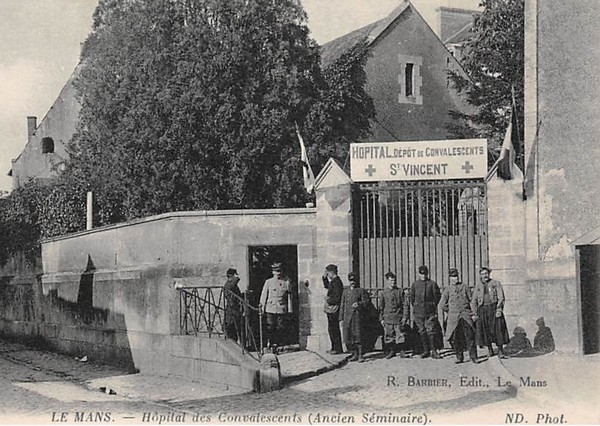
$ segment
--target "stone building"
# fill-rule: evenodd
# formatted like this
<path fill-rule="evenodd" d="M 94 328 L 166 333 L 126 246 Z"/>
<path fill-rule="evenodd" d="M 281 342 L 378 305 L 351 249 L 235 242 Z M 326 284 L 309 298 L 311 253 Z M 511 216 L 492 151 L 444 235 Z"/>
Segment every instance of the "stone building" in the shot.
<path fill-rule="evenodd" d="M 447 139 L 447 125 L 450 121 L 449 110 L 465 111 L 468 107 L 450 86 L 447 76 L 447 70 L 462 72 L 460 65 L 409 1 L 402 1 L 398 7 L 387 17 L 325 44 L 322 48 L 322 67 L 327 66 L 354 45 L 366 37 L 372 54 L 366 64 L 367 82 L 367 91 L 374 101 L 377 116 L 372 125 L 373 134 L 368 140 L 377 141 Z M 65 147 L 75 131 L 80 106 L 77 101 L 73 81 L 78 70 L 76 70 L 38 126 L 36 117 L 28 117 L 28 141 L 20 155 L 12 161 L 12 168 L 9 174 L 13 179 L 13 189 L 18 188 L 31 178 L 46 179 L 56 175 L 61 163 L 68 157 Z M 445 36 L 463 28 L 467 20 L 471 19 L 471 11 L 447 8 L 440 8 L 441 35 Z"/>
<path fill-rule="evenodd" d="M 525 181 L 516 180 L 492 184 L 503 188 L 504 196 L 488 200 L 490 216 L 505 217 L 505 223 L 490 231 L 490 257 L 495 256 L 496 263 L 491 265 L 498 276 L 512 283 L 507 290 L 507 311 L 530 333 L 535 332 L 535 319 L 542 316 L 554 332 L 558 349 L 579 353 L 598 353 L 600 337 L 600 258 L 598 254 L 598 229 L 600 213 L 600 187 L 595 183 L 600 157 L 600 146 L 597 139 L 600 134 L 600 107 L 598 101 L 600 94 L 600 47 L 597 42 L 600 32 L 597 22 L 600 14 L 596 1 L 563 2 L 556 0 L 526 0 L 525 20 Z"/>
<path fill-rule="evenodd" d="M 43 180 L 53 177 L 60 171 L 61 165 L 68 157 L 66 146 L 74 133 L 76 127 L 80 106 L 77 100 L 73 81 L 77 73 L 76 69 L 63 88 L 55 101 L 39 124 L 36 117 L 27 117 L 28 140 L 23 150 L 17 158 L 12 160 L 11 169 L 8 174 L 12 177 L 13 184 L 11 188 L 16 189 L 23 185 L 32 178 Z"/>
<path fill-rule="evenodd" d="M 447 125 L 451 121 L 449 110 L 465 111 L 468 107 L 451 87 L 447 72 L 454 71 L 464 74 L 461 66 L 410 2 L 404 1 L 385 18 L 384 18 L 327 43 L 322 46 L 322 66 L 327 67 L 356 44 L 366 39 L 370 54 L 365 66 L 367 76 L 366 91 L 373 98 L 376 116 L 372 123 L 372 134 L 366 141 L 396 141 L 448 139 Z"/>

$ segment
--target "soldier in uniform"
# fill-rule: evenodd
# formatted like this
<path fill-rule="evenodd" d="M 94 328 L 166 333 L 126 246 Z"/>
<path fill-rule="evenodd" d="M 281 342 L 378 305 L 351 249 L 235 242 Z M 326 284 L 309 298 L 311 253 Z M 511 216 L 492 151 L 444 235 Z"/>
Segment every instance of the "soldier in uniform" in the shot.
<path fill-rule="evenodd" d="M 420 277 L 411 285 L 410 294 L 410 302 L 413 308 L 414 321 L 417 327 L 423 346 L 423 352 L 420 358 L 426 358 L 430 356 L 435 359 L 441 359 L 438 349 L 438 341 L 441 340 L 441 328 L 438 321 L 437 312 L 437 307 L 441 297 L 440 291 L 439 287 L 435 281 L 429 279 L 429 271 L 427 266 L 420 266 L 418 270 Z"/>
<path fill-rule="evenodd" d="M 499 282 L 490 278 L 491 269 L 483 266 L 480 270 L 480 282 L 475 285 L 472 302 L 472 310 L 476 317 L 476 343 L 481 347 L 487 346 L 490 357 L 494 355 L 492 343 L 496 343 L 499 357 L 504 358 L 503 345 L 509 342 L 509 336 L 507 327 L 503 312 L 505 298 L 502 286 Z"/>
<path fill-rule="evenodd" d="M 236 269 L 229 268 L 226 273 L 227 280 L 224 285 L 225 311 L 225 333 L 227 338 L 237 341 L 241 334 L 241 306 L 240 304 L 241 292 L 238 286 L 239 278 Z"/>
<path fill-rule="evenodd" d="M 471 291 L 467 285 L 459 282 L 459 274 L 457 269 L 452 268 L 449 272 L 450 283 L 444 290 L 440 302 L 440 306 L 443 311 L 448 313 L 448 320 L 445 337 L 454 349 L 457 358 L 456 363 L 460 363 L 464 362 L 464 348 L 468 349 L 471 361 L 477 364 L 477 351 L 475 343 L 475 326 L 472 318 L 473 314 L 470 307 L 471 299 Z"/>
<path fill-rule="evenodd" d="M 266 337 L 269 346 L 274 350 L 280 345 L 284 337 L 283 333 L 286 315 L 292 313 L 291 283 L 288 278 L 282 276 L 282 264 L 277 262 L 272 265 L 273 277 L 266 280 L 261 294 L 260 302 L 263 312 L 266 316 Z"/>
<path fill-rule="evenodd" d="M 328 332 L 331 343 L 331 349 L 327 352 L 331 354 L 340 354 L 343 352 L 339 321 L 340 312 L 339 311 L 343 290 L 343 284 L 338 275 L 338 269 L 336 265 L 330 264 L 325 267 L 325 272 L 322 278 L 324 287 L 327 291 L 325 299 L 324 310 L 327 316 L 328 324 Z"/>
<path fill-rule="evenodd" d="M 402 346 L 405 342 L 405 338 L 403 330 L 407 320 L 404 317 L 405 310 L 409 310 L 408 301 L 405 297 L 402 289 L 398 288 L 396 281 L 396 275 L 389 271 L 385 276 L 388 287 L 383 290 L 380 295 L 379 305 L 380 311 L 380 321 L 384 330 L 384 351 L 387 352 L 386 359 L 393 358 L 399 350 L 401 358 L 407 357 Z"/>
<path fill-rule="evenodd" d="M 364 324 L 365 315 L 370 303 L 370 297 L 367 291 L 361 288 L 358 281 L 358 277 L 353 273 L 349 273 L 347 278 L 351 286 L 343 291 L 342 299 L 340 309 L 340 319 L 343 323 L 344 335 L 345 341 L 348 348 L 354 354 L 348 361 L 354 361 L 363 362 L 363 354 Z"/>

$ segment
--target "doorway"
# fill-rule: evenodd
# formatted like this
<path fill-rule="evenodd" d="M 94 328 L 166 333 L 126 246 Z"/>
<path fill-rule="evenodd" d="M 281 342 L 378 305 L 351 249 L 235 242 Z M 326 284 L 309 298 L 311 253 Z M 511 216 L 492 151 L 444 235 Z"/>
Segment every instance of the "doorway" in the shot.
<path fill-rule="evenodd" d="M 587 245 L 578 247 L 580 253 L 579 260 L 580 264 L 579 267 L 580 275 L 579 279 L 581 294 L 581 317 L 583 344 L 583 354 L 592 354 L 600 352 L 600 246 L 596 245 Z"/>
<path fill-rule="evenodd" d="M 249 284 L 247 294 L 248 300 L 251 305 L 255 306 L 259 305 L 261 293 L 266 280 L 272 277 L 271 265 L 276 262 L 282 263 L 283 275 L 289 278 L 291 286 L 292 302 L 292 306 L 293 312 L 286 326 L 288 339 L 285 343 L 290 345 L 299 343 L 299 310 L 298 287 L 298 268 L 297 245 L 271 245 L 269 246 L 248 246 L 249 272 Z M 251 321 L 257 329 L 258 327 L 258 317 Z"/>

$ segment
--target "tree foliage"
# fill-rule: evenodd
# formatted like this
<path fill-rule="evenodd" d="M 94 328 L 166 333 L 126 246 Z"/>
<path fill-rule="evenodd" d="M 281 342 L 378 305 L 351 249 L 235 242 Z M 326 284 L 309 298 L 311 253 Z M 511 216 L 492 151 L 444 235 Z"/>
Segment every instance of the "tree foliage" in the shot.
<path fill-rule="evenodd" d="M 509 122 L 512 100 L 511 87 L 514 91 L 521 137 L 522 141 L 524 120 L 523 109 L 524 74 L 524 0 L 480 0 L 484 12 L 475 16 L 470 39 L 465 43 L 464 58 L 461 62 L 469 78 L 466 78 L 457 73 L 450 74 L 454 85 L 470 104 L 476 107 L 477 111 L 471 115 L 454 111 L 453 116 L 463 122 L 464 126 L 453 127 L 454 135 L 468 137 L 482 137 L 489 138 L 497 144 L 502 138 Z"/>
<path fill-rule="evenodd" d="M 299 144 L 294 130 L 297 122 L 306 142 L 312 166 L 317 172 L 331 156 L 345 163 L 349 143 L 366 136 L 374 113 L 373 102 L 364 90 L 366 79 L 363 66 L 369 52 L 365 43 L 358 45 L 325 70 L 321 70 L 319 48 L 309 36 L 305 14 L 297 0 L 100 0 L 94 16 L 93 30 L 84 45 L 75 83 L 81 108 L 77 130 L 68 148 L 71 157 L 61 175 L 49 183 L 32 181 L 0 200 L 0 266 L 17 253 L 25 253 L 32 264 L 38 256 L 42 239 L 85 229 L 86 191 L 94 191 L 94 221 L 97 226 L 165 212 L 183 210 L 302 206 L 310 199 L 303 186 Z"/>
<path fill-rule="evenodd" d="M 302 205 L 309 197 L 304 193 L 298 143 L 293 122 L 300 123 L 317 170 L 331 154 L 343 161 L 348 142 L 367 131 L 372 105 L 365 93 L 360 48 L 325 72 L 321 72 L 318 46 L 309 36 L 305 13 L 296 0 L 102 0 L 96 10 L 93 29 L 82 50 L 82 63 L 76 83 L 82 106 L 79 125 L 70 147 L 71 160 L 65 173 L 83 188 L 95 191 L 99 206 L 101 224 L 176 210 L 285 207 Z M 351 62 L 358 58 L 358 67 Z"/>
<path fill-rule="evenodd" d="M 51 183 L 32 180 L 20 188 L 13 191 L 6 197 L 0 199 L 0 266 L 4 265 L 9 258 L 20 254 L 24 255 L 26 260 L 33 265 L 40 256 L 40 242 L 44 239 L 80 230 L 85 229 L 85 193 L 64 178 Z"/>

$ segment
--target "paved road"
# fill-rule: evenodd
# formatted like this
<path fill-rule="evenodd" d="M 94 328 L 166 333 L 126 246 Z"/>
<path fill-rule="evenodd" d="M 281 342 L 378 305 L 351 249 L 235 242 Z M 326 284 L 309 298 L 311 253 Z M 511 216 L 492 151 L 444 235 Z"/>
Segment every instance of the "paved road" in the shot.
<path fill-rule="evenodd" d="M 396 358 L 389 360 L 373 357 L 363 364 L 352 363 L 339 369 L 291 385 L 279 391 L 266 394 L 246 394 L 209 398 L 198 398 L 191 394 L 183 394 L 174 400 L 156 402 L 136 400 L 119 395 L 109 395 L 88 389 L 85 385 L 88 380 L 124 374 L 117 368 L 76 361 L 72 358 L 52 353 L 31 350 L 23 346 L 0 341 L 0 422 L 33 422 L 54 423 L 64 411 L 70 424 L 77 420 L 75 412 L 84 413 L 78 420 L 98 420 L 93 423 L 133 423 L 164 424 L 184 421 L 189 424 L 209 423 L 325 423 L 332 424 L 419 423 L 505 423 L 508 415 L 522 414 L 530 424 L 535 424 L 540 413 L 559 418 L 568 408 L 557 406 L 555 396 L 565 392 L 550 377 L 545 398 L 504 385 L 507 380 L 514 380 L 495 358 L 476 365 L 469 363 L 455 365 L 451 353 L 441 360 L 402 359 Z M 585 423 L 596 415 L 593 411 L 588 417 L 575 417 L 567 411 L 566 422 L 571 423 Z M 165 381 L 164 386 L 178 387 L 178 381 Z"/>

